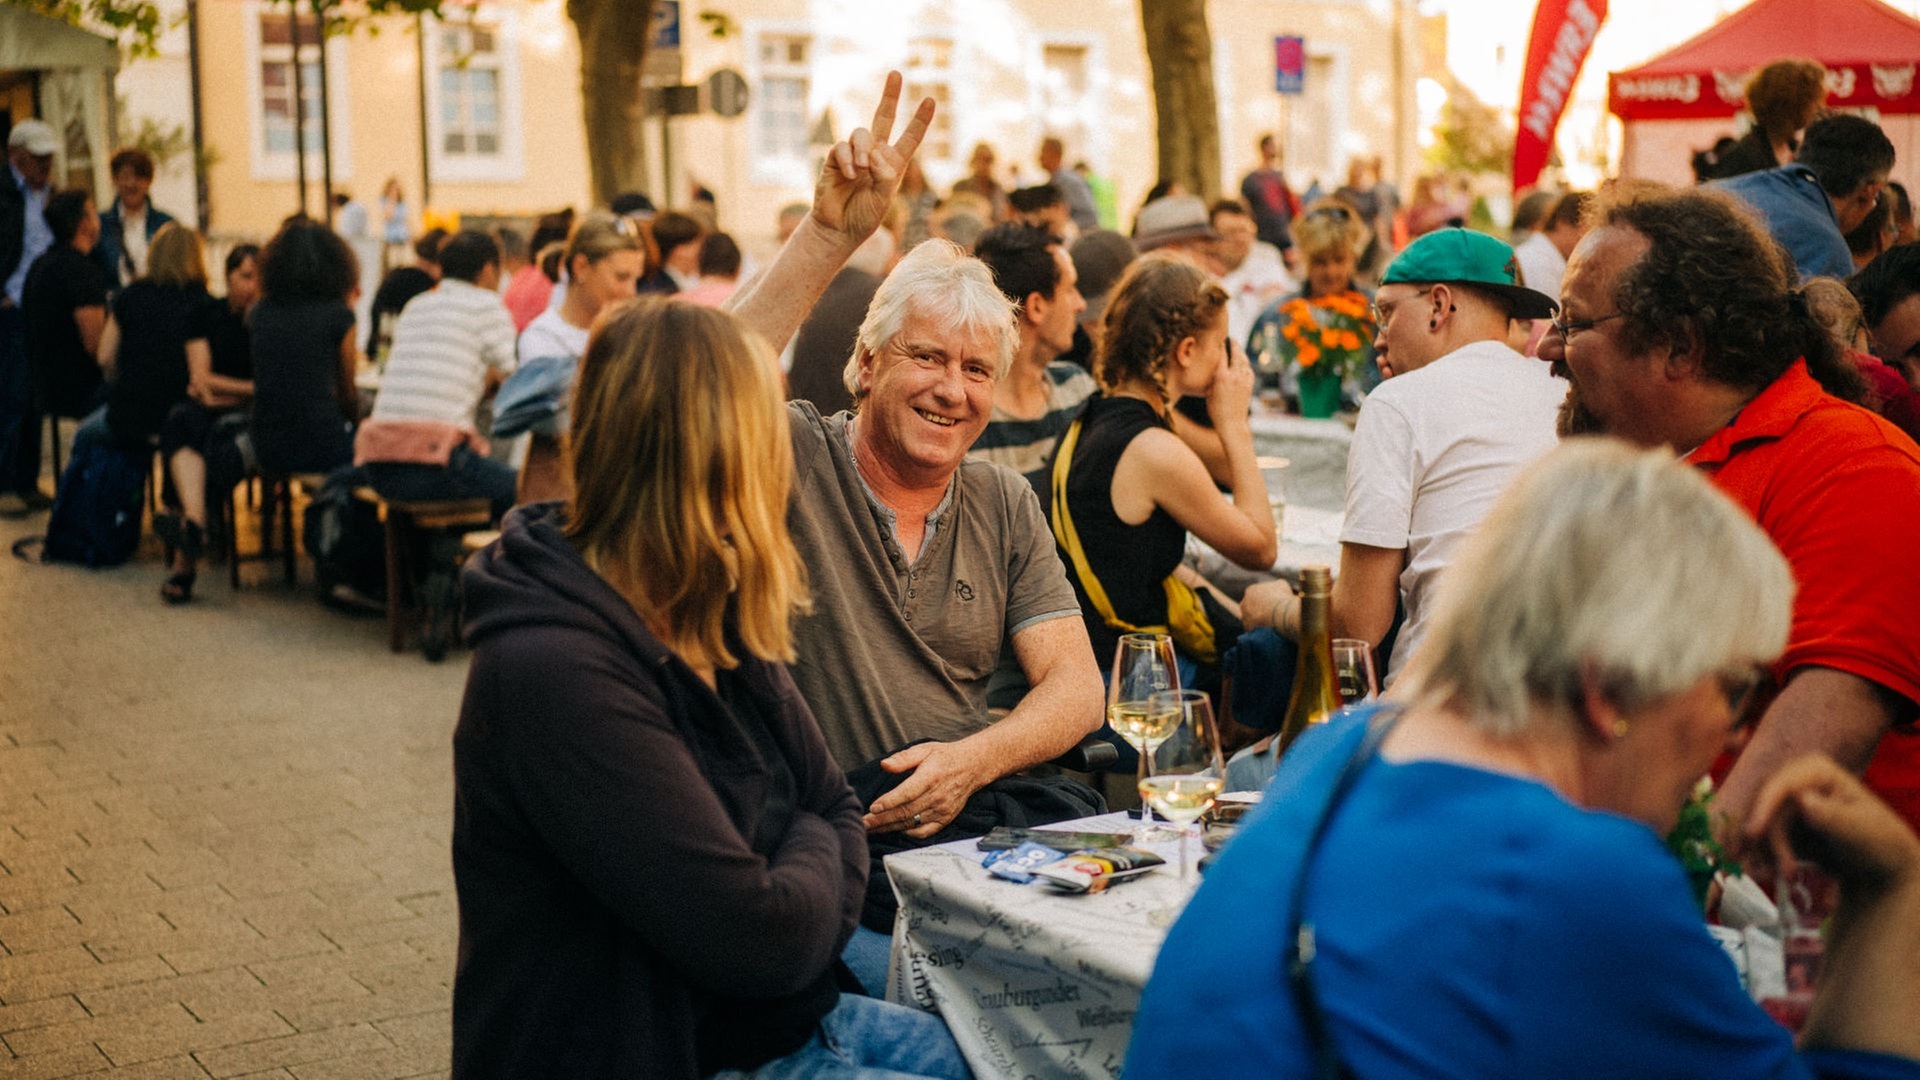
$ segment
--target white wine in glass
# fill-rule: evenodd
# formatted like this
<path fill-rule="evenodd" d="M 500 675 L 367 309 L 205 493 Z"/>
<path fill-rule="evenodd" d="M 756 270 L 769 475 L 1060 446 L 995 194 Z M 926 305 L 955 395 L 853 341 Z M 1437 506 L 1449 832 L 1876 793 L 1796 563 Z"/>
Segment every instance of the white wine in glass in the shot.
<path fill-rule="evenodd" d="M 1146 757 L 1167 738 L 1180 719 L 1175 706 L 1149 707 L 1149 699 L 1156 693 L 1179 689 L 1179 677 L 1171 637 L 1164 634 L 1135 633 L 1123 635 L 1117 644 L 1108 690 L 1107 718 L 1112 729 L 1140 752 L 1140 777 L 1146 776 Z M 1135 844 L 1175 839 L 1173 832 L 1154 827 L 1149 810 L 1143 809 L 1142 824 L 1133 835 Z"/>
<path fill-rule="evenodd" d="M 1150 709 L 1175 709 L 1179 718 L 1175 729 L 1146 756 L 1147 774 L 1138 781 L 1142 798 L 1161 816 L 1180 825 L 1180 870 L 1183 881 L 1191 876 L 1188 853 L 1191 824 L 1210 808 L 1223 788 L 1225 773 L 1221 752 L 1218 728 L 1209 696 L 1201 691 L 1181 690 L 1155 694 L 1148 702 Z"/>
<path fill-rule="evenodd" d="M 1143 797 L 1162 818 L 1183 825 L 1194 822 L 1211 807 L 1223 787 L 1223 780 L 1217 777 L 1163 774 L 1151 776 L 1138 782 Z"/>

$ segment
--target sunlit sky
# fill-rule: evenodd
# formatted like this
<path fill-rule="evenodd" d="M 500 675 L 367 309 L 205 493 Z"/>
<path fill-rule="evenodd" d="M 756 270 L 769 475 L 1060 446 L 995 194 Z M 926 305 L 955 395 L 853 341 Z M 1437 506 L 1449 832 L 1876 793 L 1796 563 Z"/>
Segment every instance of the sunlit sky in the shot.
<path fill-rule="evenodd" d="M 1517 97 L 1519 76 L 1536 3 L 1532 0 L 1421 0 L 1421 12 L 1448 16 L 1450 56 L 1456 74 L 1488 102 L 1511 105 Z M 1580 90 L 1604 97 L 1606 73 L 1640 63 L 1702 31 L 1721 18 L 1747 5 L 1743 0 L 1609 0 L 1607 18 L 1597 36 L 1581 78 Z M 1892 0 L 1889 7 L 1920 18 L 1920 0 Z M 1791 43 L 1783 43 L 1783 53 L 1791 52 Z"/>
<path fill-rule="evenodd" d="M 1586 155 L 1573 144 L 1617 143 L 1618 123 L 1609 120 L 1605 108 L 1607 73 L 1637 65 L 1686 40 L 1747 5 L 1747 0 L 1609 0 L 1606 19 L 1597 35 L 1563 119 L 1558 142 L 1568 161 L 1568 179 L 1582 186 L 1593 182 L 1598 176 L 1577 161 Z M 1509 111 L 1515 109 L 1536 0 L 1419 0 L 1422 13 L 1446 15 L 1448 63 L 1454 75 L 1484 101 Z M 1920 0 L 1892 0 L 1887 6 L 1920 19 Z M 1792 55 L 1792 42 L 1782 42 L 1781 55 Z M 1423 114 L 1433 95 L 1423 95 Z"/>

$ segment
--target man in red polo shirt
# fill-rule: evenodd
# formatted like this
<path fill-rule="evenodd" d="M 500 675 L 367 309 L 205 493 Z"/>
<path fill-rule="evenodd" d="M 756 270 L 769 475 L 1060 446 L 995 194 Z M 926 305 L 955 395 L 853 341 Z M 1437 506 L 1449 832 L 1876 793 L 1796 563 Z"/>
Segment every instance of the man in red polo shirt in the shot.
<path fill-rule="evenodd" d="M 1644 445 L 1668 445 L 1703 470 L 1757 519 L 1791 563 L 1799 587 L 1789 648 L 1773 669 L 1773 693 L 1749 742 L 1724 779 L 1716 805 L 1733 822 L 1741 820 L 1766 777 L 1796 755 L 1819 750 L 1858 772 L 1911 824 L 1920 830 L 1920 734 L 1913 729 L 1920 699 L 1920 565 L 1912 557 L 1913 536 L 1920 535 L 1920 446 L 1879 417 L 1826 391 L 1856 392 L 1859 380 L 1811 318 L 1788 267 L 1764 232 L 1724 194 L 1707 190 L 1637 190 L 1614 197 L 1596 208 L 1595 228 L 1573 252 L 1562 287 L 1562 313 L 1539 349 L 1572 384 L 1562 415 L 1562 433 L 1605 432 Z"/>

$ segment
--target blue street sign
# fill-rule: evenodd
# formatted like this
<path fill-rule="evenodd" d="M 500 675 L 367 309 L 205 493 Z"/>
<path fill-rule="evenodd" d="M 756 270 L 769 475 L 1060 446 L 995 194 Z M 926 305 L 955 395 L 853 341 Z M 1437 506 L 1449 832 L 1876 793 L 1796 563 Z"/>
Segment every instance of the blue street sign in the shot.
<path fill-rule="evenodd" d="M 650 49 L 678 49 L 681 43 L 680 22 L 680 0 L 657 0 L 653 13 L 653 28 Z"/>

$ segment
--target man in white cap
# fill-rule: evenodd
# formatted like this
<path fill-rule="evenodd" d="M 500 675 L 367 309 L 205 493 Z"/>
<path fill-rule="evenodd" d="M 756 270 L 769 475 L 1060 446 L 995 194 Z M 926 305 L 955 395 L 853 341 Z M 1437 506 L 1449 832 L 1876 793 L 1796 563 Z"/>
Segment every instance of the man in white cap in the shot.
<path fill-rule="evenodd" d="M 40 414 L 35 406 L 20 303 L 27 269 L 53 243 L 53 234 L 42 213 L 52 189 L 53 158 L 59 142 L 52 126 L 31 118 L 13 125 L 8 141 L 8 167 L 0 172 L 0 279 L 5 285 L 0 297 L 0 516 L 18 516 L 48 506 L 51 501 L 37 486 L 40 467 Z"/>

